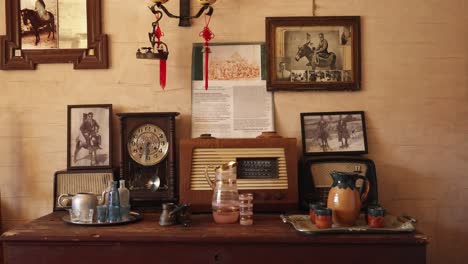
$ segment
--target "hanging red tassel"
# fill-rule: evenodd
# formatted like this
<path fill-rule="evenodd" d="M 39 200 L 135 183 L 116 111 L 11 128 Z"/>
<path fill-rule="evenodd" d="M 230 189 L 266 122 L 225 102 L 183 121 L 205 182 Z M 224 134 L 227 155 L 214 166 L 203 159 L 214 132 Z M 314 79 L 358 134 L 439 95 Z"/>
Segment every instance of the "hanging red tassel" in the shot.
<path fill-rule="evenodd" d="M 165 89 L 166 83 L 166 61 L 165 59 L 161 59 L 160 62 L 160 85 L 163 90 Z"/>
<path fill-rule="evenodd" d="M 165 89 L 166 83 L 166 59 L 161 59 L 160 62 L 160 70 L 159 74 L 160 78 L 160 85 L 163 90 Z M 165 51 L 164 52 L 163 46 L 161 41 L 161 37 L 165 34 L 162 32 L 158 23 L 157 27 L 155 29 L 154 33 L 158 41 L 157 42 L 157 50 L 159 54 L 163 55 Z M 159 20 L 161 15 L 159 14 L 155 14 L 157 22 Z"/>
<path fill-rule="evenodd" d="M 204 44 L 205 60 L 205 86 L 205 90 L 209 89 L 208 88 L 208 63 L 210 50 L 209 45 L 209 41 L 213 39 L 215 35 L 214 34 L 209 28 L 209 24 L 211 19 L 211 16 L 207 15 L 205 15 L 205 26 L 203 30 L 201 31 L 199 35 L 204 38 L 205 42 Z"/>

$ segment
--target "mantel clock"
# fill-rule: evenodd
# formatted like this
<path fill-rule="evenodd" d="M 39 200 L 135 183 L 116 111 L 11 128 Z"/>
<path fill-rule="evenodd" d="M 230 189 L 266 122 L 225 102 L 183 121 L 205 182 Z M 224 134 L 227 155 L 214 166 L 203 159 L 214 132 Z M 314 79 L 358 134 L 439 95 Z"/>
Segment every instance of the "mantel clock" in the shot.
<path fill-rule="evenodd" d="M 165 202 L 176 202 L 178 197 L 176 192 L 175 131 L 175 118 L 180 114 L 176 112 L 154 112 L 150 113 L 118 113 L 121 125 L 121 140 L 122 178 L 126 180 L 130 194 L 132 207 L 149 208 L 158 207 Z"/>

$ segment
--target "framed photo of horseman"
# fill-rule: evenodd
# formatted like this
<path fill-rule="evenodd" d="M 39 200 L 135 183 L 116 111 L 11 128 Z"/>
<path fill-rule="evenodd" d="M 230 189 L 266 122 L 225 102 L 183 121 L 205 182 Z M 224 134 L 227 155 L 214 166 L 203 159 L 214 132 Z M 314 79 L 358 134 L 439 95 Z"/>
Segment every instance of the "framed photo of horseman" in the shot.
<path fill-rule="evenodd" d="M 301 125 L 303 154 L 307 156 L 336 155 L 345 155 L 349 154 L 353 155 L 364 154 L 368 153 L 365 119 L 364 111 L 348 111 L 346 112 L 327 112 L 305 113 L 301 113 Z"/>
<path fill-rule="evenodd" d="M 58 0 L 21 0 L 20 4 L 21 10 L 20 9 L 21 37 L 22 49 L 54 49 L 59 48 L 58 37 Z"/>
<path fill-rule="evenodd" d="M 111 130 L 112 104 L 103 104 L 101 105 L 69 105 L 67 113 L 67 169 L 79 169 L 112 168 L 112 137 Z"/>
<path fill-rule="evenodd" d="M 360 16 L 336 16 L 331 17 L 266 17 L 266 34 L 267 90 L 271 91 L 286 90 L 359 90 L 361 85 L 360 40 Z"/>

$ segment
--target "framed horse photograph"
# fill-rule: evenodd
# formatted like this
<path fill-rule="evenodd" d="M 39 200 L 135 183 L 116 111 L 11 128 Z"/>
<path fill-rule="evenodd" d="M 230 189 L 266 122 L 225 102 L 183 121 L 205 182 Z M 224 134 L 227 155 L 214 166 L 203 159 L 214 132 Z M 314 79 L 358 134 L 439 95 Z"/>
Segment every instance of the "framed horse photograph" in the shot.
<path fill-rule="evenodd" d="M 58 22 L 58 0 L 20 0 L 21 36 L 22 49 L 55 49 L 59 47 L 58 42 L 58 34 L 57 30 Z"/>
<path fill-rule="evenodd" d="M 360 16 L 330 16 L 326 17 L 266 17 L 266 38 L 267 90 L 271 91 L 286 90 L 359 90 L 361 85 L 360 40 Z"/>
<path fill-rule="evenodd" d="M 366 130 L 364 111 L 349 111 L 347 112 L 327 112 L 305 113 L 301 113 L 301 124 L 303 155 L 308 156 L 355 154 L 368 154 Z"/>
<path fill-rule="evenodd" d="M 112 104 L 101 104 L 99 105 L 68 105 L 67 117 L 67 169 L 74 169 L 107 168 L 112 168 L 112 136 L 111 132 L 112 128 Z"/>

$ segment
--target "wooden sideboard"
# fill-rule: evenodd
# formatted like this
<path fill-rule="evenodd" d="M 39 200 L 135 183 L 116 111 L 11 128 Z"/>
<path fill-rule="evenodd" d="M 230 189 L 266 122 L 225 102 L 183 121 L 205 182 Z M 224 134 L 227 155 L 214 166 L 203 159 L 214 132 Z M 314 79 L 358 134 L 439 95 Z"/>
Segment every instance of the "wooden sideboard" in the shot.
<path fill-rule="evenodd" d="M 142 221 L 128 225 L 101 227 L 86 227 L 67 224 L 60 219 L 66 212 L 55 212 L 4 233 L 1 238 L 4 251 L 4 264 L 79 264 L 102 263 L 114 264 L 121 263 L 280 263 L 377 263 L 381 264 L 388 263 L 425 263 L 427 239 L 423 234 L 403 234 L 381 235 L 362 234 L 304 235 L 296 232 L 292 226 L 283 223 L 278 215 L 255 215 L 253 226 L 242 226 L 238 224 L 224 225 L 215 224 L 210 215 L 193 215 L 191 227 L 176 226 L 162 227 L 158 224 L 159 214 L 145 214 Z"/>

